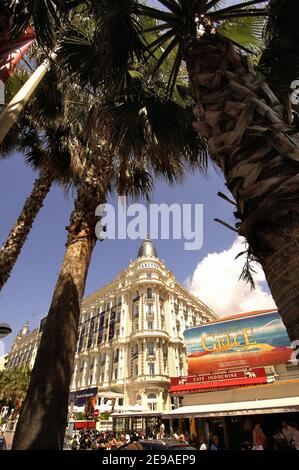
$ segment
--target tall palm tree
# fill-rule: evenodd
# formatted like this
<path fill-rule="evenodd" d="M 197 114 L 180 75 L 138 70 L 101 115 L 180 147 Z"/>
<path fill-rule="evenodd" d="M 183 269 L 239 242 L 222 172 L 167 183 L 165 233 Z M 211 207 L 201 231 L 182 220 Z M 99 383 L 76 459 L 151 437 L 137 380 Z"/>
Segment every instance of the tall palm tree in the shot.
<path fill-rule="evenodd" d="M 7 238 L 0 249 L 0 291 L 8 279 L 28 236 L 37 215 L 43 206 L 46 196 L 55 181 L 65 187 L 76 182 L 76 164 L 72 159 L 68 144 L 72 128 L 69 124 L 70 110 L 68 99 L 71 93 L 70 88 L 66 89 L 62 84 L 58 84 L 58 77 L 53 67 L 48 76 L 44 81 L 36 96 L 30 103 L 15 126 L 11 130 L 0 147 L 0 154 L 3 159 L 15 151 L 19 151 L 25 155 L 25 160 L 37 171 L 38 175 L 35 180 L 32 190 Z M 10 81 L 7 92 L 8 96 L 13 94 L 26 81 L 28 74 L 23 70 L 19 70 Z"/>
<path fill-rule="evenodd" d="M 95 214 L 97 206 L 106 201 L 107 192 L 113 187 L 122 194 L 136 195 L 149 193 L 154 175 L 162 175 L 172 181 L 182 177 L 184 165 L 189 162 L 191 166 L 200 166 L 206 157 L 205 146 L 192 127 L 192 113 L 167 99 L 158 97 L 152 90 L 143 91 L 142 85 L 135 75 L 134 64 L 138 57 L 135 52 L 138 36 L 135 27 L 127 29 L 126 24 L 121 21 L 117 10 L 110 11 L 109 18 L 113 25 L 123 26 L 123 31 L 118 30 L 121 37 L 130 38 L 129 45 L 121 49 L 121 58 L 113 62 L 113 44 L 117 46 L 115 41 L 108 42 L 108 23 L 95 23 L 93 30 L 93 45 L 99 57 L 106 57 L 98 66 L 103 70 L 95 81 L 91 58 L 95 57 L 93 47 L 83 42 L 90 55 L 86 57 L 87 67 L 82 58 L 82 43 L 76 37 L 66 43 L 73 63 L 79 64 L 79 74 L 87 83 L 95 101 L 87 116 L 84 132 L 78 132 L 74 145 L 81 161 L 85 161 L 85 169 L 81 176 L 74 209 L 67 229 L 68 237 L 62 266 L 54 292 L 47 320 L 31 377 L 29 388 L 16 431 L 13 445 L 15 449 L 53 449 L 62 448 L 66 424 L 68 396 L 78 335 L 79 315 L 91 256 L 97 240 L 95 230 L 98 219 Z M 113 87 L 105 88 L 107 72 L 113 79 Z M 177 125 L 177 132 L 174 146 L 172 127 Z M 122 14 L 130 15 L 130 8 L 124 10 L 122 2 Z M 111 3 L 103 1 L 108 9 Z M 104 12 L 96 10 L 97 17 Z M 173 121 L 169 121 L 169 114 L 173 115 Z M 104 50 L 110 47 L 110 55 Z M 91 79 L 85 77 L 87 70 Z M 64 47 L 62 57 L 67 53 Z M 70 66 L 69 73 L 75 68 Z"/>
<path fill-rule="evenodd" d="M 291 340 L 299 339 L 299 262 L 299 216 L 298 212 L 299 168 L 299 134 L 289 110 L 273 92 L 263 77 L 257 74 L 249 56 L 250 46 L 242 41 L 242 26 L 257 18 L 268 15 L 267 8 L 255 8 L 260 2 L 267 6 L 268 2 L 248 1 L 229 7 L 221 8 L 221 2 L 214 0 L 159 0 L 163 10 L 149 7 L 140 3 L 138 12 L 157 21 L 151 29 L 158 35 L 148 48 L 153 52 L 163 49 L 157 61 L 157 68 L 172 54 L 173 60 L 168 87 L 170 92 L 174 89 L 177 73 L 183 60 L 185 62 L 194 99 L 196 119 L 194 126 L 207 140 L 211 156 L 223 172 L 227 186 L 233 195 L 237 204 L 236 217 L 236 231 L 247 239 L 249 246 L 248 257 L 259 261 L 263 268 L 271 291 Z M 231 30 L 238 33 L 235 40 Z M 240 22 L 239 28 L 233 27 Z"/>
<path fill-rule="evenodd" d="M 132 149 L 138 147 L 142 152 L 140 156 L 126 158 L 114 156 L 117 149 L 104 143 L 93 147 L 91 135 L 88 143 L 93 153 L 94 162 L 89 162 L 80 183 L 73 213 L 68 228 L 68 239 L 63 262 L 53 296 L 50 309 L 33 370 L 27 397 L 18 424 L 14 440 L 14 449 L 62 449 L 66 423 L 68 396 L 78 335 L 80 308 L 84 292 L 86 279 L 93 250 L 97 241 L 95 230 L 99 218 L 94 215 L 98 205 L 106 201 L 107 190 L 112 185 L 123 194 L 147 194 L 151 188 L 151 167 L 153 173 L 163 174 L 170 179 L 175 180 L 179 165 L 171 162 L 167 165 L 166 152 L 171 156 L 172 143 L 169 138 L 170 132 L 165 136 L 164 131 L 169 121 L 164 122 L 160 125 L 164 132 L 159 132 L 159 122 L 154 122 L 156 137 L 155 143 L 148 135 L 151 117 L 137 121 L 134 126 L 131 115 L 128 111 L 127 120 L 132 119 L 125 133 L 126 147 Z M 181 148 L 176 146 L 176 159 L 187 157 L 190 150 L 191 120 L 189 120 L 189 131 Z M 113 135 L 112 125 L 107 119 L 105 129 L 108 136 Z M 115 124 L 116 142 L 122 130 L 118 123 Z M 178 122 L 185 123 L 184 119 L 177 110 Z M 140 142 L 138 137 L 146 137 L 144 148 Z M 183 142 L 182 128 L 177 130 Z M 154 144 L 154 155 L 148 153 Z M 140 113 L 134 110 L 134 115 L 139 119 Z M 139 127 L 135 143 L 134 140 L 136 133 L 135 127 Z M 100 141 L 95 135 L 95 143 Z M 197 142 L 196 133 L 193 142 Z M 195 164 L 195 155 L 193 150 L 194 166 Z M 163 114 L 168 117 L 168 111 Z"/>

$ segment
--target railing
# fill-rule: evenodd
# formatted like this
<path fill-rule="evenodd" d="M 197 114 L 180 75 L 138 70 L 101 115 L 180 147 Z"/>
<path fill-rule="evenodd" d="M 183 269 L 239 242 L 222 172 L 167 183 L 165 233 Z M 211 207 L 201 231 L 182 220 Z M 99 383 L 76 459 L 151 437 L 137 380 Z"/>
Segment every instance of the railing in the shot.
<path fill-rule="evenodd" d="M 135 379 L 134 377 L 134 381 L 139 382 L 151 381 L 170 382 L 170 378 L 168 376 L 160 374 L 147 374 L 145 375 L 138 375 Z"/>
<path fill-rule="evenodd" d="M 158 329 L 146 329 L 148 330 L 143 329 L 145 330 L 140 330 L 133 332 L 132 331 L 131 338 L 137 337 L 135 338 L 142 337 L 155 337 L 155 336 L 159 337 L 163 337 L 168 339 L 170 338 L 169 334 L 165 331 Z"/>

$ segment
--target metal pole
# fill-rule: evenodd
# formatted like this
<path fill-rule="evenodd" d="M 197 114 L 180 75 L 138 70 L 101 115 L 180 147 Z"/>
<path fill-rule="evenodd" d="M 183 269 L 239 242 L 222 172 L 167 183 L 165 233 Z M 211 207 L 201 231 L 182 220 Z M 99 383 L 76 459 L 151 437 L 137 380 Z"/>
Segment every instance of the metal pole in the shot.
<path fill-rule="evenodd" d="M 0 145 L 13 125 L 17 120 L 20 114 L 42 80 L 48 71 L 50 67 L 51 62 L 49 61 L 56 59 L 56 53 L 52 53 L 50 58 L 45 60 L 34 72 L 31 76 L 6 107 L 0 116 Z"/>

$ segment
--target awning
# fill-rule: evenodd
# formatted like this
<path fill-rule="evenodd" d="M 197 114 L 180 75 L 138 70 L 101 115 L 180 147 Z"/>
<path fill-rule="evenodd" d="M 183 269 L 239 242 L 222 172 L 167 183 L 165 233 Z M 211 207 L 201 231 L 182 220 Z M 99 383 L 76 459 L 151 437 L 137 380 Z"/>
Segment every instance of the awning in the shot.
<path fill-rule="evenodd" d="M 291 397 L 278 399 L 260 400 L 241 402 L 223 403 L 188 406 L 181 407 L 168 412 L 163 413 L 162 418 L 169 418 L 208 417 L 245 415 L 266 414 L 274 413 L 299 412 L 299 396 Z"/>
<path fill-rule="evenodd" d="M 130 418 L 139 417 L 137 418 L 145 417 L 143 418 L 150 417 L 148 418 L 155 417 L 161 417 L 163 414 L 163 412 L 147 411 L 140 411 L 128 412 L 124 411 L 126 412 L 113 413 L 111 416 L 114 418 L 125 418 L 125 417 Z"/>

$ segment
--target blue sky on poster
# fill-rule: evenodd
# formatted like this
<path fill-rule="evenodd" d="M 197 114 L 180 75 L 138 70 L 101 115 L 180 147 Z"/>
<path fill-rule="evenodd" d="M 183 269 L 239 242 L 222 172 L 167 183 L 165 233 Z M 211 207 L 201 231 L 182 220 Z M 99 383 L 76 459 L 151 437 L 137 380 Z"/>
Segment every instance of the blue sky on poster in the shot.
<path fill-rule="evenodd" d="M 192 292 L 197 295 L 220 315 L 224 315 L 248 310 L 272 307 L 274 302 L 269 294 L 261 269 L 256 275 L 257 287 L 255 291 L 251 291 L 249 286 L 237 280 L 242 268 L 242 259 L 235 260 L 235 256 L 244 249 L 243 240 L 236 238 L 234 233 L 215 223 L 212 219 L 219 217 L 233 225 L 234 219 L 231 206 L 216 195 L 218 191 L 227 192 L 222 175 L 210 165 L 207 178 L 199 173 L 189 174 L 182 185 L 170 187 L 162 181 L 156 182 L 152 203 L 193 203 L 204 204 L 204 246 L 198 251 L 184 251 L 184 240 L 154 240 L 158 253 L 180 282 L 185 283 Z M 13 328 L 13 333 L 4 340 L 7 350 L 18 331 L 28 319 L 31 328 L 37 326 L 40 318 L 47 313 L 62 259 L 66 240 L 65 230 L 73 204 L 74 194 L 66 194 L 58 187 L 54 187 L 48 196 L 9 280 L 0 294 L 0 322 L 9 322 Z M 31 169 L 24 164 L 22 155 L 17 154 L 12 157 L 0 162 L 0 244 L 5 240 L 10 229 L 19 214 L 25 199 L 30 193 L 35 176 Z M 87 295 L 103 286 L 114 278 L 118 272 L 127 267 L 130 260 L 136 257 L 141 240 L 107 240 L 97 244 L 90 267 L 86 288 Z M 115 203 L 115 198 L 110 198 L 111 203 Z M 237 3 L 228 0 L 227 4 Z"/>

